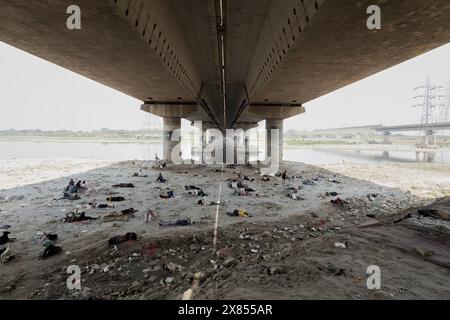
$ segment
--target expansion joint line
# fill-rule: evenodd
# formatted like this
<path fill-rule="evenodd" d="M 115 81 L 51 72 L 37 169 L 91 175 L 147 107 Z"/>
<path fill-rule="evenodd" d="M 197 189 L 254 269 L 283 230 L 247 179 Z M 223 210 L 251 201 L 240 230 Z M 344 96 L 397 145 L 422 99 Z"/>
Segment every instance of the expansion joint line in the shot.
<path fill-rule="evenodd" d="M 221 201 L 222 189 L 224 175 L 223 174 L 225 166 L 225 164 L 222 165 L 222 166 L 220 182 L 219 188 L 218 197 L 216 205 L 215 224 L 214 226 L 213 245 L 213 251 L 215 255 L 217 251 L 218 235 L 219 221 Z"/>

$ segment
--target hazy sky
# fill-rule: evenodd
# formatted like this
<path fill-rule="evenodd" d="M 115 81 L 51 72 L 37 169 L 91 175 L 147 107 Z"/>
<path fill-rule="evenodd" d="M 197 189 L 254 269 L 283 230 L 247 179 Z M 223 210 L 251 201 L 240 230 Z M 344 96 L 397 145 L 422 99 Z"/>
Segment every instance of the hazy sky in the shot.
<path fill-rule="evenodd" d="M 71 130 L 97 130 L 105 127 L 113 129 L 136 129 L 162 125 L 158 117 L 151 117 L 139 110 L 141 102 L 119 92 L 0 42 L 0 130 L 12 128 L 16 129 Z M 384 71 L 359 82 L 305 104 L 308 113 L 285 121 L 285 129 L 313 129 L 372 124 L 401 124 L 420 123 L 421 110 L 410 108 L 414 103 L 412 97 L 414 93 L 413 88 L 422 85 L 429 73 L 435 83 L 445 83 L 450 70 L 450 44 Z"/>

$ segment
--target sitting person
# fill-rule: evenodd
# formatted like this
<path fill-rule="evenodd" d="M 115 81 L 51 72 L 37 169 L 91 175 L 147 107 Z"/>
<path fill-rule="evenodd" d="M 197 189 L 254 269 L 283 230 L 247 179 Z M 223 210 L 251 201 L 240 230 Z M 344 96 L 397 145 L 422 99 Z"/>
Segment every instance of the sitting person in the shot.
<path fill-rule="evenodd" d="M 239 196 L 248 196 L 247 192 L 246 192 L 245 188 L 240 188 L 239 192 Z"/>
<path fill-rule="evenodd" d="M 70 192 L 68 191 L 73 189 L 69 189 L 74 186 L 75 186 L 74 180 L 72 178 L 69 183 L 65 189 L 64 192 L 68 193 Z"/>
<path fill-rule="evenodd" d="M 168 180 L 164 178 L 162 174 L 163 173 L 159 173 L 159 174 L 156 181 L 158 183 L 166 183 L 167 181 Z"/>
<path fill-rule="evenodd" d="M 175 192 L 171 190 L 166 192 L 168 193 L 166 194 L 164 194 L 160 195 L 160 198 L 163 199 L 168 199 L 175 198 L 174 193 Z"/>

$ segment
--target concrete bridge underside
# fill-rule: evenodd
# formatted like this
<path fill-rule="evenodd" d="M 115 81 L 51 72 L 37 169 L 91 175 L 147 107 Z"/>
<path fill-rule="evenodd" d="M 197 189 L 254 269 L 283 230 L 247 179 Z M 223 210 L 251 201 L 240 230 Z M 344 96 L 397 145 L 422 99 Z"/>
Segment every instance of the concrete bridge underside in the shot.
<path fill-rule="evenodd" d="M 450 42 L 450 2 L 446 0 L 398 0 L 384 1 L 362 0 L 109 0 L 102 1 L 77 0 L 76 4 L 81 8 L 82 30 L 71 31 L 66 27 L 67 7 L 75 3 L 70 0 L 0 0 L 0 40 L 6 43 L 125 93 L 142 101 L 142 109 L 167 118 L 167 123 L 178 124 L 172 118 L 185 118 L 191 121 L 204 121 L 222 130 L 229 128 L 250 127 L 263 120 L 272 128 L 282 128 L 283 119 L 305 112 L 303 104 L 316 98 L 433 49 Z M 382 30 L 368 30 L 366 8 L 377 3 L 381 8 Z"/>

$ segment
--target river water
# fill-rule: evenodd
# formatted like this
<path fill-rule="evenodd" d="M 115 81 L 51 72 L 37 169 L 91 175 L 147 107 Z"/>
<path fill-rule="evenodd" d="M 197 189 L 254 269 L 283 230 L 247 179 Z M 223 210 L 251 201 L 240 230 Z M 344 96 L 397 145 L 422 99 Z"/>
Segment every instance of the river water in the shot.
<path fill-rule="evenodd" d="M 162 155 L 162 146 L 158 144 L 130 143 L 104 142 L 60 142 L 3 142 L 0 142 L 0 160 L 23 159 L 82 159 L 105 160 L 155 160 L 155 154 Z M 312 148 L 285 149 L 284 154 L 284 160 L 302 162 L 315 165 L 326 164 L 355 163 L 407 162 L 450 163 L 450 152 L 447 150 L 438 150 L 426 153 L 424 152 L 417 153 L 414 151 L 365 151 L 334 149 L 323 149 L 311 147 Z M 190 147 L 188 146 L 182 149 L 183 154 L 190 154 Z"/>

